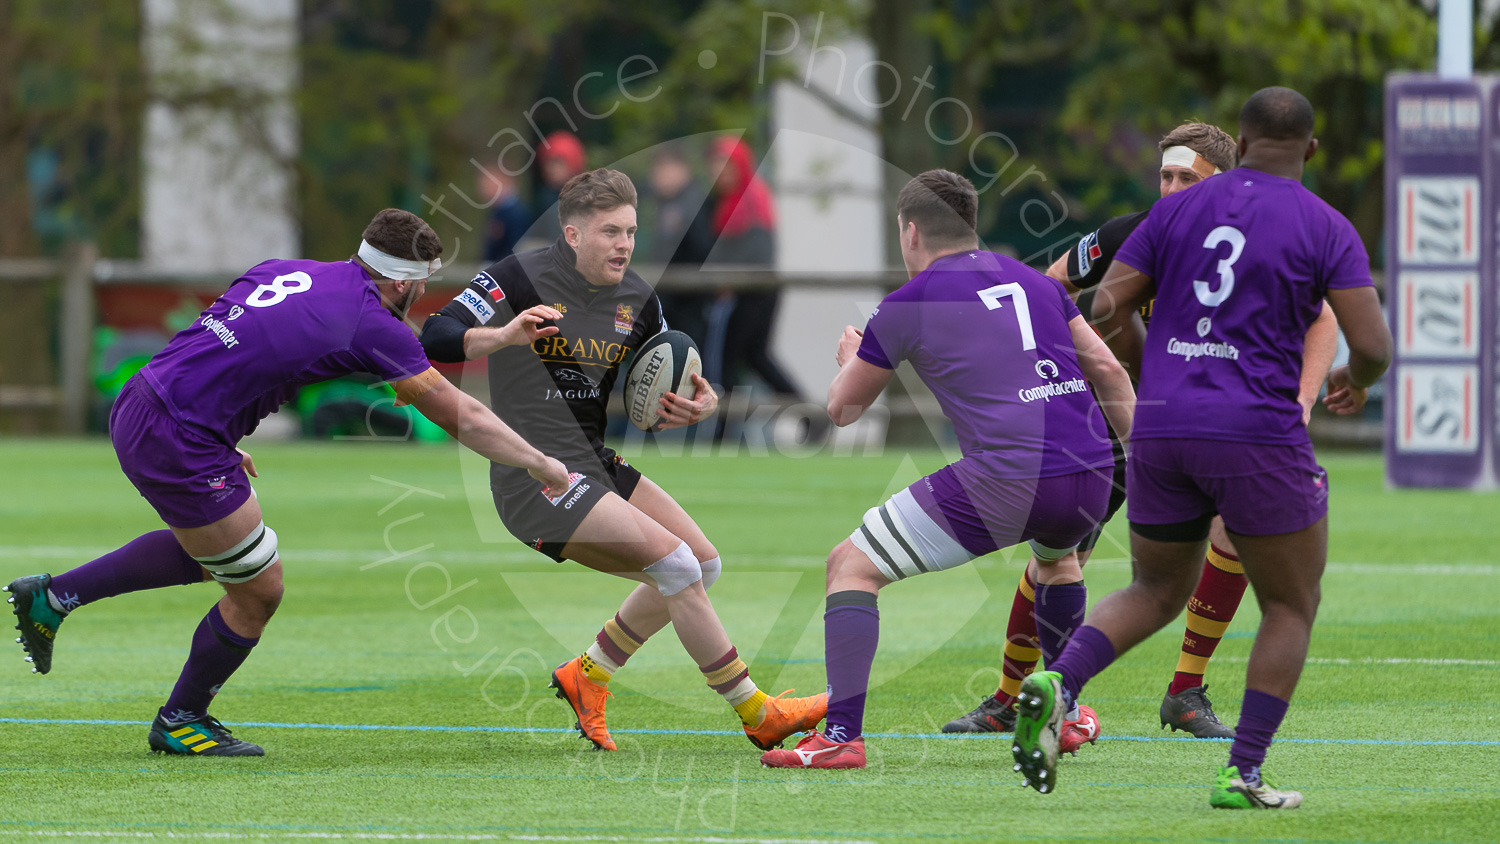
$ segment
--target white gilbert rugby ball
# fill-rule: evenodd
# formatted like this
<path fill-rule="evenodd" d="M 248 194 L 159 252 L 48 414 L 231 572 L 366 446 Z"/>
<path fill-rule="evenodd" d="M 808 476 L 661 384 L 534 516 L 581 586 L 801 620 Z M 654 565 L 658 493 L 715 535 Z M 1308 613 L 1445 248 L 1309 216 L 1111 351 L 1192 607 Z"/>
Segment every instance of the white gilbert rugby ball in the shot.
<path fill-rule="evenodd" d="M 701 357 L 692 339 L 682 331 L 668 330 L 655 335 L 638 350 L 625 380 L 624 393 L 628 418 L 635 427 L 644 431 L 657 431 L 662 420 L 657 412 L 661 407 L 660 398 L 670 392 L 690 400 L 695 396 L 696 387 L 690 375 L 702 373 Z"/>

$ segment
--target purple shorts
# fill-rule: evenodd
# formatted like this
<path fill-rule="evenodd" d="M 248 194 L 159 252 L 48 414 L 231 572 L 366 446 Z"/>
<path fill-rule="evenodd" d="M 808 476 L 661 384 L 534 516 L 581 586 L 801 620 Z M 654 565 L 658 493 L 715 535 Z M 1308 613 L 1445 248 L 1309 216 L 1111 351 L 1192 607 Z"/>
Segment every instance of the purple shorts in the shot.
<path fill-rule="evenodd" d="M 907 489 L 924 512 L 967 551 L 977 557 L 1030 540 L 1049 548 L 1062 549 L 1077 545 L 1105 519 L 1110 495 L 1112 467 L 1043 478 L 1021 479 L 994 478 L 986 473 L 980 464 L 965 458 L 917 481 Z"/>
<path fill-rule="evenodd" d="M 124 474 L 170 527 L 197 528 L 216 522 L 235 512 L 252 495 L 249 480 L 241 466 L 241 457 L 235 449 L 175 420 L 143 377 L 138 374 L 129 380 L 111 409 L 110 436 Z"/>
<path fill-rule="evenodd" d="M 1175 525 L 1219 514 L 1230 532 L 1248 536 L 1291 533 L 1311 526 L 1327 515 L 1329 485 L 1326 472 L 1317 462 L 1310 442 L 1298 445 L 1275 445 L 1196 439 L 1147 439 L 1132 442 L 1127 469 L 1128 518 L 1135 525 Z"/>

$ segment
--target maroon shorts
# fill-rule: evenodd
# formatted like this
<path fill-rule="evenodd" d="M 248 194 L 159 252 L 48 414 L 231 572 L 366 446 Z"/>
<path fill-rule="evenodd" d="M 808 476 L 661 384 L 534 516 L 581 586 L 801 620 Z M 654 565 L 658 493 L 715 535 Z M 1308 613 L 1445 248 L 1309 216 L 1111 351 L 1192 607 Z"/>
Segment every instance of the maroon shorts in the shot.
<path fill-rule="evenodd" d="M 253 494 L 236 449 L 174 419 L 142 375 L 132 376 L 113 405 L 110 418 L 110 436 L 124 474 L 170 527 L 194 528 L 209 525 L 232 514 Z"/>
<path fill-rule="evenodd" d="M 1220 515 L 1230 532 L 1249 536 L 1291 533 L 1311 526 L 1327 515 L 1329 486 L 1326 472 L 1317 462 L 1311 444 L 1275 445 L 1194 439 L 1147 439 L 1132 441 L 1127 470 L 1128 514 L 1132 525 L 1171 526 Z"/>

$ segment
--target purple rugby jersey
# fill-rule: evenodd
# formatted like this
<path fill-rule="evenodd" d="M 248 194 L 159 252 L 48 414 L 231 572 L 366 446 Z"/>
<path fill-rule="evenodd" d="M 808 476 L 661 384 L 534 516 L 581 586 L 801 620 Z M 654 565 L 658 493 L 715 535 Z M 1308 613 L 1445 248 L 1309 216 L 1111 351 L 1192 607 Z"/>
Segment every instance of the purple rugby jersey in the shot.
<path fill-rule="evenodd" d="M 993 478 L 1048 478 L 1114 464 L 1104 420 L 1079 366 L 1069 323 L 1080 312 L 1057 282 L 1015 260 L 986 251 L 972 251 L 943 257 L 884 299 L 867 324 L 857 356 L 873 365 L 892 370 L 902 359 L 910 362 L 953 424 L 964 456 L 980 463 Z"/>
<path fill-rule="evenodd" d="M 1132 439 L 1185 438 L 1292 445 L 1309 442 L 1298 397 L 1305 334 L 1320 311 L 1326 291 L 1372 285 L 1366 251 L 1351 223 L 1298 182 L 1240 167 L 1159 201 L 1117 254 L 1115 259 L 1150 276 L 1156 284 L 1155 302 L 1145 346 Z"/>
<path fill-rule="evenodd" d="M 355 373 L 370 373 L 391 382 L 420 374 L 431 367 L 419 342 L 410 329 L 387 310 L 363 268 L 351 261 L 327 263 L 304 260 L 267 260 L 249 270 L 141 370 L 174 419 L 208 433 L 231 447 L 292 396 L 298 387 Z"/>

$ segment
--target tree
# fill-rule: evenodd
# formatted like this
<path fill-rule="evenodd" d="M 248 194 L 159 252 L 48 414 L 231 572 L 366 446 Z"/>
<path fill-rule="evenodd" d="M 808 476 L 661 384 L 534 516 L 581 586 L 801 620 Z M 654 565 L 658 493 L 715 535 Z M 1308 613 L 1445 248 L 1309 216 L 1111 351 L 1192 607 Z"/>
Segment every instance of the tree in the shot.
<path fill-rule="evenodd" d="M 970 159 L 970 149 L 926 147 L 923 161 L 922 127 L 900 122 L 885 125 L 885 145 L 911 159 L 910 167 L 944 166 L 977 176 L 975 162 L 993 171 L 1013 155 L 1012 174 L 1034 167 L 1049 180 L 1031 183 L 1031 193 L 1061 187 L 1071 213 L 1096 223 L 1113 214 L 1138 209 L 1156 196 L 1149 187 L 1158 159 L 1154 141 L 1176 124 L 1195 118 L 1235 132 L 1239 107 L 1255 89 L 1282 84 L 1306 93 L 1318 111 L 1321 151 L 1309 168 L 1308 183 L 1355 223 L 1372 252 L 1381 232 L 1382 103 L 1384 78 L 1390 71 L 1430 69 L 1435 53 L 1435 20 L 1419 0 L 1268 0 L 1252 4 L 1230 0 L 1079 0 L 927 5 L 875 0 L 873 33 L 883 60 L 909 62 L 911 33 L 924 33 L 936 46 L 946 94 L 974 106 L 974 132 L 1001 131 L 1018 146 L 1016 152 L 993 146 Z M 981 230 L 993 227 L 1001 205 L 1013 207 L 1028 194 L 1024 189 L 1009 197 L 984 197 Z M 998 227 L 996 237 L 1014 241 L 1023 254 L 1046 246 L 1045 238 L 1028 238 L 1013 225 Z M 1479 55 L 1500 55 L 1500 46 L 1488 46 Z M 1500 28 L 1486 43 L 1500 45 Z"/>

